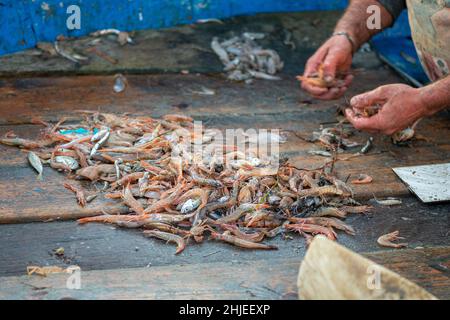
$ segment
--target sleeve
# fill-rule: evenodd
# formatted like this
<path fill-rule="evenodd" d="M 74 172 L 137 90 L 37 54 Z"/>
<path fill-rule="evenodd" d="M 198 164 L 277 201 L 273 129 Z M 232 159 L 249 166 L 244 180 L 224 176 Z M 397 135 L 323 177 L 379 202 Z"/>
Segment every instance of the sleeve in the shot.
<path fill-rule="evenodd" d="M 378 0 L 378 2 L 386 8 L 386 9 L 392 16 L 395 19 L 399 16 L 403 9 L 406 9 L 406 0 Z"/>

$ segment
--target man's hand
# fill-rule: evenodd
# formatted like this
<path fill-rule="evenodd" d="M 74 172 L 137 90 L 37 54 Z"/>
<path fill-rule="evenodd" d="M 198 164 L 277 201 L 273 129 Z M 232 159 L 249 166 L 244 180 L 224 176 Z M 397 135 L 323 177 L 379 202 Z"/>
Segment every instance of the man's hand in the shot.
<path fill-rule="evenodd" d="M 315 86 L 304 81 L 302 83 L 302 88 L 310 93 L 315 98 L 327 100 L 332 99 L 336 99 L 343 95 L 352 81 L 353 76 L 347 73 L 350 71 L 352 60 L 352 50 L 353 50 L 351 42 L 343 36 L 333 36 L 325 42 L 307 62 L 304 73 L 304 77 L 309 77 L 317 75 L 319 67 L 322 65 L 325 79 L 328 82 L 334 80 L 337 73 L 347 74 L 343 82 L 341 82 L 339 87 L 327 88 L 323 88 Z"/>
<path fill-rule="evenodd" d="M 420 89 L 413 88 L 404 84 L 393 84 L 379 87 L 372 91 L 353 97 L 350 102 L 352 108 L 346 109 L 346 115 L 348 120 L 358 129 L 371 132 L 380 132 L 389 135 L 406 128 L 411 125 L 417 120 L 429 114 L 428 113 L 427 107 L 420 95 Z M 382 106 L 378 113 L 370 117 L 357 116 L 365 109 L 377 105 Z"/>

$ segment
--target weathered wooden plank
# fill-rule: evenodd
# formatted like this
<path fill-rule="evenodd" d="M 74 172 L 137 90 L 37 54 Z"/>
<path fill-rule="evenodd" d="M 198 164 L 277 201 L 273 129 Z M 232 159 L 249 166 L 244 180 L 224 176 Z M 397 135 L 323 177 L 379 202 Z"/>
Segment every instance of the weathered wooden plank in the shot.
<path fill-rule="evenodd" d="M 176 249 L 171 245 L 159 240 L 144 238 L 139 230 L 118 229 L 110 225 L 98 224 L 77 225 L 73 220 L 63 222 L 12 224 L 0 224 L 0 242 L 2 246 L 0 253 L 0 276 L 23 275 L 27 265 L 58 265 L 65 267 L 71 264 L 79 265 L 83 271 L 91 270 L 144 267 L 148 265 L 157 266 L 226 261 L 245 261 L 266 260 L 291 257 L 301 259 L 305 253 L 306 245 L 304 239 L 296 234 L 291 234 L 293 239 L 285 239 L 281 236 L 267 242 L 279 247 L 277 251 L 248 251 L 216 241 L 206 241 L 200 244 L 190 243 L 181 255 L 174 255 Z M 350 215 L 345 222 L 355 228 L 357 235 L 351 236 L 338 231 L 338 242 L 357 252 L 389 251 L 385 248 L 379 247 L 376 241 L 380 235 L 399 230 L 409 244 L 409 248 L 444 246 L 450 246 L 450 227 L 449 205 L 437 204 L 432 206 L 421 204 L 417 200 L 403 199 L 403 205 L 390 208 L 375 205 L 370 215 Z M 52 250 L 61 246 L 65 248 L 65 256 L 61 259 L 51 254 Z"/>
<path fill-rule="evenodd" d="M 64 298 L 81 299 L 291 299 L 296 297 L 296 279 L 300 262 L 299 258 L 284 258 L 234 262 L 224 262 L 168 266 L 145 268 L 85 271 L 81 271 L 81 290 L 68 290 L 66 285 L 68 274 L 56 274 L 45 277 L 32 276 L 4 277 L 0 279 L 1 286 L 0 299 L 60 299 Z M 365 254 L 366 256 L 424 287 L 439 298 L 450 299 L 448 269 L 450 262 L 450 247 L 416 250 L 390 251 Z M 401 260 L 401 264 L 392 263 Z"/>
<path fill-rule="evenodd" d="M 256 81 L 250 85 L 225 81 L 222 76 L 192 75 L 128 75 L 128 88 L 119 94 L 113 92 L 114 76 L 92 76 L 7 79 L 0 80 L 0 94 L 4 97 L 0 102 L 0 124 L 17 123 L 29 123 L 33 117 L 39 117 L 45 120 L 57 120 L 62 116 L 79 116 L 74 110 L 97 110 L 120 113 L 129 112 L 138 115 L 149 115 L 157 117 L 170 112 L 184 112 L 201 120 L 214 119 L 221 115 L 231 116 L 236 115 L 252 115 L 292 113 L 291 121 L 316 118 L 317 123 L 335 121 L 334 106 L 338 104 L 344 104 L 344 99 L 337 101 L 314 101 L 303 91 L 299 90 L 299 85 L 292 75 L 282 75 L 283 81 Z M 360 72 L 357 76 L 358 85 L 349 92 L 349 96 L 372 89 L 378 85 L 399 80 L 391 71 L 383 69 L 376 72 Z M 205 87 L 213 90 L 217 93 L 212 96 L 198 94 Z M 10 110 L 14 105 L 14 113 Z M 181 109 L 176 106 L 186 106 Z"/>

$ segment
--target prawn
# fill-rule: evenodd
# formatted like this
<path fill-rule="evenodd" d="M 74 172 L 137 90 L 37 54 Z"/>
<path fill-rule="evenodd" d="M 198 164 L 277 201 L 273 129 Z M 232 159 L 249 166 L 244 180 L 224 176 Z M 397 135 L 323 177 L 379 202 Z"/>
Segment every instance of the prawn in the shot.
<path fill-rule="evenodd" d="M 169 243 L 171 242 L 176 244 L 177 248 L 175 254 L 179 254 L 180 253 L 184 250 L 186 245 L 184 240 L 183 238 L 179 236 L 174 234 L 156 230 L 145 230 L 143 233 L 145 237 L 154 237 L 163 240 L 167 241 Z"/>
<path fill-rule="evenodd" d="M 386 234 L 381 236 L 377 239 L 377 243 L 381 246 L 388 247 L 396 248 L 400 248 L 407 247 L 408 243 L 395 243 L 391 242 L 400 239 L 404 239 L 403 237 L 399 237 L 399 231 L 394 231 L 394 232 Z"/>
<path fill-rule="evenodd" d="M 229 231 L 225 231 L 224 233 L 220 234 L 221 233 L 212 232 L 211 234 L 211 238 L 213 239 L 222 241 L 242 248 L 251 249 L 273 250 L 277 250 L 278 248 L 276 246 L 263 244 L 241 239 L 235 236 L 232 236 Z"/>

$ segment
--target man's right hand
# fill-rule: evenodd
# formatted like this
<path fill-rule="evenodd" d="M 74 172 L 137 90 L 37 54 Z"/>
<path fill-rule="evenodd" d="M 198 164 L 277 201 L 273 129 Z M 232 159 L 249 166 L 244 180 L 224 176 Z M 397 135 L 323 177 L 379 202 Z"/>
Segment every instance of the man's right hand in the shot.
<path fill-rule="evenodd" d="M 315 98 L 327 100 L 336 99 L 342 96 L 347 89 L 353 79 L 353 76 L 349 74 L 352 61 L 352 52 L 353 50 L 351 42 L 344 36 L 336 35 L 328 39 L 307 62 L 305 68 L 304 77 L 311 77 L 317 75 L 320 67 L 322 64 L 325 80 L 330 82 L 335 79 L 337 74 L 346 74 L 344 81 L 339 81 L 339 86 L 328 88 L 323 88 L 315 86 L 304 81 L 302 82 L 301 87 L 308 92 Z"/>

